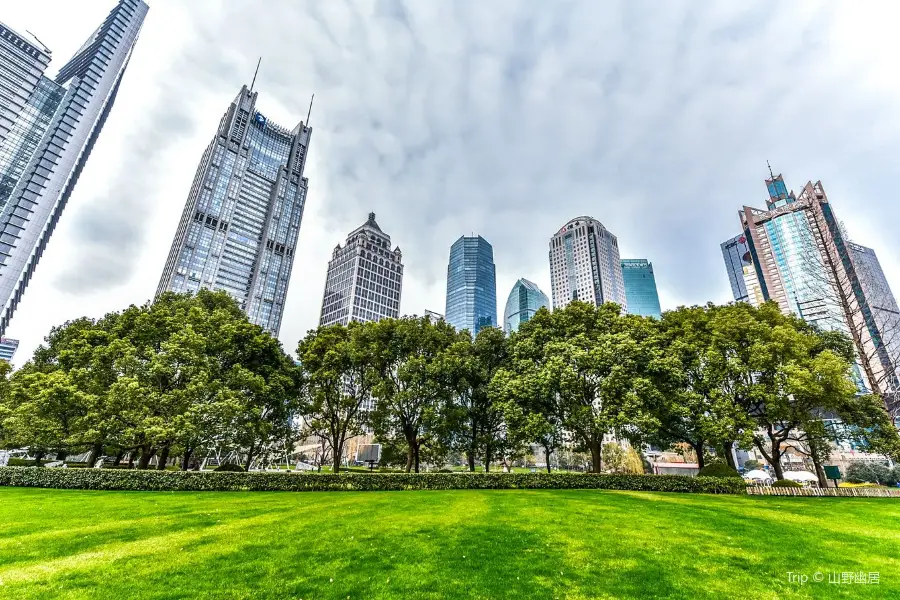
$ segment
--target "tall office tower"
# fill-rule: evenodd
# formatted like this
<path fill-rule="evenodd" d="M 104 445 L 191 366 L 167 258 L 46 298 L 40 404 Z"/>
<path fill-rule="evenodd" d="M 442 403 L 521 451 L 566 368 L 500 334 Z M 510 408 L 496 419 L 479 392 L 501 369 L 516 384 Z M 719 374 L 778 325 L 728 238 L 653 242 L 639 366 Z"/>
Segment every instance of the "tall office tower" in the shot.
<path fill-rule="evenodd" d="M 614 302 L 627 310 L 627 303 L 617 238 L 598 221 L 590 217 L 582 216 L 571 220 L 551 238 L 549 256 L 550 263 L 553 309 L 563 308 L 574 299 L 600 306 L 606 302 Z"/>
<path fill-rule="evenodd" d="M 862 294 L 871 313 L 871 318 L 866 322 L 874 339 L 879 340 L 879 357 L 886 373 L 893 373 L 900 379 L 900 308 L 888 283 L 874 250 L 849 241 L 847 245 Z"/>
<path fill-rule="evenodd" d="M 626 297 L 627 312 L 631 314 L 661 318 L 661 309 L 652 263 L 644 259 L 622 259 L 621 263 Z"/>
<path fill-rule="evenodd" d="M 5 331 L 16 309 L 67 203 L 112 107 L 148 8 L 142 0 L 120 0 L 104 21 L 53 80 L 41 76 L 0 148 L 0 300 L 0 335 Z M 10 68 L 5 57 L 0 60 L 0 66 Z"/>
<path fill-rule="evenodd" d="M 236 299 L 251 321 L 278 336 L 309 182 L 303 175 L 312 129 L 302 121 L 291 130 L 278 126 L 256 110 L 257 93 L 243 86 L 222 117 L 216 133 L 202 156 L 159 283 L 157 295 L 167 291 L 196 293 L 201 287 L 226 291 Z"/>
<path fill-rule="evenodd" d="M 0 360 L 8 362 L 12 362 L 13 359 L 19 344 L 19 340 L 4 337 L 0 337 Z"/>
<path fill-rule="evenodd" d="M 808 182 L 798 195 L 788 191 L 782 177 L 772 175 L 766 182 L 769 194 L 766 211 L 744 206 L 740 218 L 763 298 L 777 302 L 783 312 L 792 313 L 823 329 L 840 331 L 849 335 L 854 343 L 857 354 L 856 376 L 858 388 L 884 394 L 897 390 L 897 378 L 887 359 L 887 350 L 878 330 L 869 299 L 863 292 L 860 272 L 845 234 L 833 211 L 821 182 Z"/>
<path fill-rule="evenodd" d="M 29 99 L 50 62 L 51 52 L 40 44 L 36 39 L 32 40 L 0 23 L 0 95 L 0 147 L 6 138 Z"/>
<path fill-rule="evenodd" d="M 402 288 L 403 265 L 400 247 L 391 248 L 391 238 L 381 230 L 376 221 L 374 213 L 369 213 L 367 221 L 349 234 L 343 248 L 339 243 L 335 248 L 329 264 L 319 326 L 338 324 L 347 325 L 350 321 L 364 322 L 398 317 Z"/>
<path fill-rule="evenodd" d="M 483 327 L 497 327 L 496 275 L 492 245 L 479 235 L 471 237 L 463 236 L 451 245 L 448 267 L 445 320 L 458 330 L 468 329 L 474 337 Z"/>
<path fill-rule="evenodd" d="M 507 335 L 517 331 L 520 325 L 530 319 L 542 307 L 549 308 L 549 299 L 539 288 L 536 284 L 526 279 L 522 278 L 515 283 L 507 299 L 504 312 L 504 330 Z"/>
<path fill-rule="evenodd" d="M 758 306 L 765 302 L 746 236 L 741 234 L 722 243 L 721 248 L 734 299 L 738 302 L 747 302 L 754 306 Z"/>

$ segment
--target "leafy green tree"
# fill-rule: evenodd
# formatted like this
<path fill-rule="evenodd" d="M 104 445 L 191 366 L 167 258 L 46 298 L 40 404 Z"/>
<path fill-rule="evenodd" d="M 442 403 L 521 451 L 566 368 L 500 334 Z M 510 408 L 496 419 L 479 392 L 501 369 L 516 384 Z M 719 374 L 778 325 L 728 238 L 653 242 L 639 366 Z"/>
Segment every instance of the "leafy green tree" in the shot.
<path fill-rule="evenodd" d="M 325 439 L 333 452 L 333 471 L 338 473 L 345 443 L 350 437 L 363 434 L 367 416 L 363 408 L 371 399 L 372 386 L 377 382 L 374 364 L 370 359 L 373 340 L 372 325 L 353 322 L 347 326 L 337 325 L 322 327 L 309 333 L 299 344 L 298 353 L 304 374 L 306 385 L 301 411 L 308 431 L 314 435 Z"/>
<path fill-rule="evenodd" d="M 399 319 L 383 319 L 374 324 L 371 359 L 376 370 L 376 379 L 373 391 L 376 402 L 372 417 L 373 427 L 377 437 L 396 443 L 399 437 L 406 442 L 408 452 L 406 470 L 418 472 L 424 451 L 429 446 L 433 453 L 442 442 L 442 430 L 445 422 L 447 405 L 453 393 L 442 373 L 442 354 L 458 339 L 455 330 L 443 321 L 433 323 L 427 318 L 406 317 Z"/>
<path fill-rule="evenodd" d="M 625 462 L 625 452 L 619 444 L 614 442 L 608 442 L 603 444 L 602 449 L 602 455 L 603 463 L 607 469 L 613 472 L 619 472 L 623 470 Z"/>

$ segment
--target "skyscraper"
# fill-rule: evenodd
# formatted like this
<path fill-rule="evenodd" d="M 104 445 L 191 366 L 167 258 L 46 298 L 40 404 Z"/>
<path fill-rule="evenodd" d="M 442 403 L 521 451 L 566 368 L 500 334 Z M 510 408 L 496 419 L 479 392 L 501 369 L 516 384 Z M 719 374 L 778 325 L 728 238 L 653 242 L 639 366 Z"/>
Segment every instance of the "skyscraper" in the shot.
<path fill-rule="evenodd" d="M 448 266 L 445 320 L 459 330 L 468 329 L 474 337 L 483 327 L 497 327 L 496 275 L 492 245 L 480 236 L 462 236 L 451 246 Z"/>
<path fill-rule="evenodd" d="M 614 302 L 626 309 L 627 303 L 617 238 L 598 221 L 590 217 L 582 216 L 571 220 L 551 238 L 549 254 L 553 305 L 554 309 L 562 308 L 574 299 L 600 306 L 606 302 Z"/>
<path fill-rule="evenodd" d="M 808 182 L 798 195 L 788 191 L 782 176 L 773 174 L 766 182 L 769 194 L 766 211 L 744 206 L 740 216 L 752 264 L 746 280 L 756 279 L 762 299 L 776 301 L 784 313 L 792 313 L 823 329 L 843 332 L 853 340 L 857 355 L 856 376 L 858 388 L 882 393 L 893 392 L 897 387 L 897 377 L 887 358 L 887 351 L 864 288 L 860 262 L 870 261 L 865 252 L 853 250 L 833 211 L 821 182 Z M 865 285 L 873 289 L 883 286 L 877 277 L 870 277 Z"/>
<path fill-rule="evenodd" d="M 627 313 L 632 314 L 660 318 L 661 310 L 652 263 L 644 259 L 622 259 L 621 262 L 626 299 Z"/>
<path fill-rule="evenodd" d="M 142 0 L 120 0 L 100 26 L 72 58 L 62 67 L 54 80 L 41 75 L 8 132 L 0 150 L 0 299 L 3 307 L 0 316 L 0 334 L 5 331 L 16 309 L 67 203 L 112 107 L 148 8 Z M 30 73 L 21 75 L 20 91 L 27 89 L 36 69 L 40 70 L 45 60 L 34 46 L 25 52 L 33 59 Z M 4 51 L 0 56 L 0 71 L 22 68 L 23 60 L 11 59 Z"/>
<path fill-rule="evenodd" d="M 5 337 L 0 337 L 0 360 L 8 362 L 12 362 L 13 359 L 19 344 L 19 340 Z"/>
<path fill-rule="evenodd" d="M 402 255 L 399 246 L 391 250 L 391 238 L 381 230 L 376 221 L 374 213 L 369 213 L 367 221 L 349 234 L 343 248 L 339 243 L 335 248 L 329 265 L 320 319 L 320 326 L 339 324 L 347 325 L 351 321 L 365 322 L 398 317 L 401 297 L 403 272 Z"/>
<path fill-rule="evenodd" d="M 0 147 L 6 138 L 41 78 L 51 59 L 51 52 L 38 42 L 23 35 L 0 23 L 0 63 L 3 67 L 0 71 Z"/>
<path fill-rule="evenodd" d="M 223 115 L 216 133 L 202 156 L 159 283 L 157 295 L 166 291 L 195 292 L 202 287 L 228 291 L 252 321 L 276 336 L 279 331 L 309 182 L 303 175 L 312 129 L 302 121 L 291 130 L 278 126 L 256 110 L 257 93 L 244 86 Z"/>
<path fill-rule="evenodd" d="M 504 312 L 504 330 L 507 335 L 517 331 L 521 324 L 531 319 L 541 307 L 549 308 L 549 298 L 532 282 L 524 278 L 518 280 L 514 285 L 507 299 Z"/>

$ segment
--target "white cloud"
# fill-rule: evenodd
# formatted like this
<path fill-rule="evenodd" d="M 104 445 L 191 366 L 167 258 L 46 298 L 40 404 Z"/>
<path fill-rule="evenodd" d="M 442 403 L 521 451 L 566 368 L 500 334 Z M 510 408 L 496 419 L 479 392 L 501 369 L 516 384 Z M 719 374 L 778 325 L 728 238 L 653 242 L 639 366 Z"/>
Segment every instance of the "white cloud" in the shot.
<path fill-rule="evenodd" d="M 891 185 L 900 150 L 899 86 L 892 63 L 899 50 L 886 4 L 671 2 L 357 2 L 227 1 L 150 0 L 151 9 L 114 110 L 8 334 L 22 339 L 20 363 L 53 325 L 85 314 L 97 316 L 152 297 L 199 158 L 227 105 L 250 78 L 260 54 L 259 107 L 270 118 L 288 127 L 305 118 L 310 94 L 316 92 L 308 175 L 311 186 L 281 336 L 288 351 L 317 322 L 327 263 L 333 248 L 372 211 L 405 255 L 403 312 L 442 311 L 448 246 L 463 233 L 478 232 L 493 244 L 498 275 L 498 311 L 517 278 L 530 278 L 548 293 L 547 240 L 568 218 L 593 215 L 618 236 L 623 256 L 649 258 L 654 264 L 663 307 L 730 299 L 718 243 L 736 233 L 738 208 L 763 203 L 766 159 L 797 189 L 808 179 L 822 179 L 836 210 L 858 242 L 875 247 L 891 281 L 900 286 L 897 239 L 892 225 L 900 215 Z M 34 0 L 4 7 L 0 19 L 34 32 L 53 49 L 58 67 L 102 20 L 113 1 Z"/>

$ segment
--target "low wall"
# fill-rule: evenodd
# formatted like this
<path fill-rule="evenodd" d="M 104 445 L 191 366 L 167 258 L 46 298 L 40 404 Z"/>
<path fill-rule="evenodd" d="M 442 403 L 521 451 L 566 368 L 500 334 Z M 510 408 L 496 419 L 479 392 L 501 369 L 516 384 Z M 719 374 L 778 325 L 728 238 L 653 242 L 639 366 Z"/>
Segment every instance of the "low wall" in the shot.
<path fill-rule="evenodd" d="M 893 497 L 900 498 L 900 489 L 868 488 L 820 488 L 816 487 L 802 488 L 791 488 L 764 486 L 748 486 L 746 492 L 750 495 L 783 496 L 830 497 Z"/>

